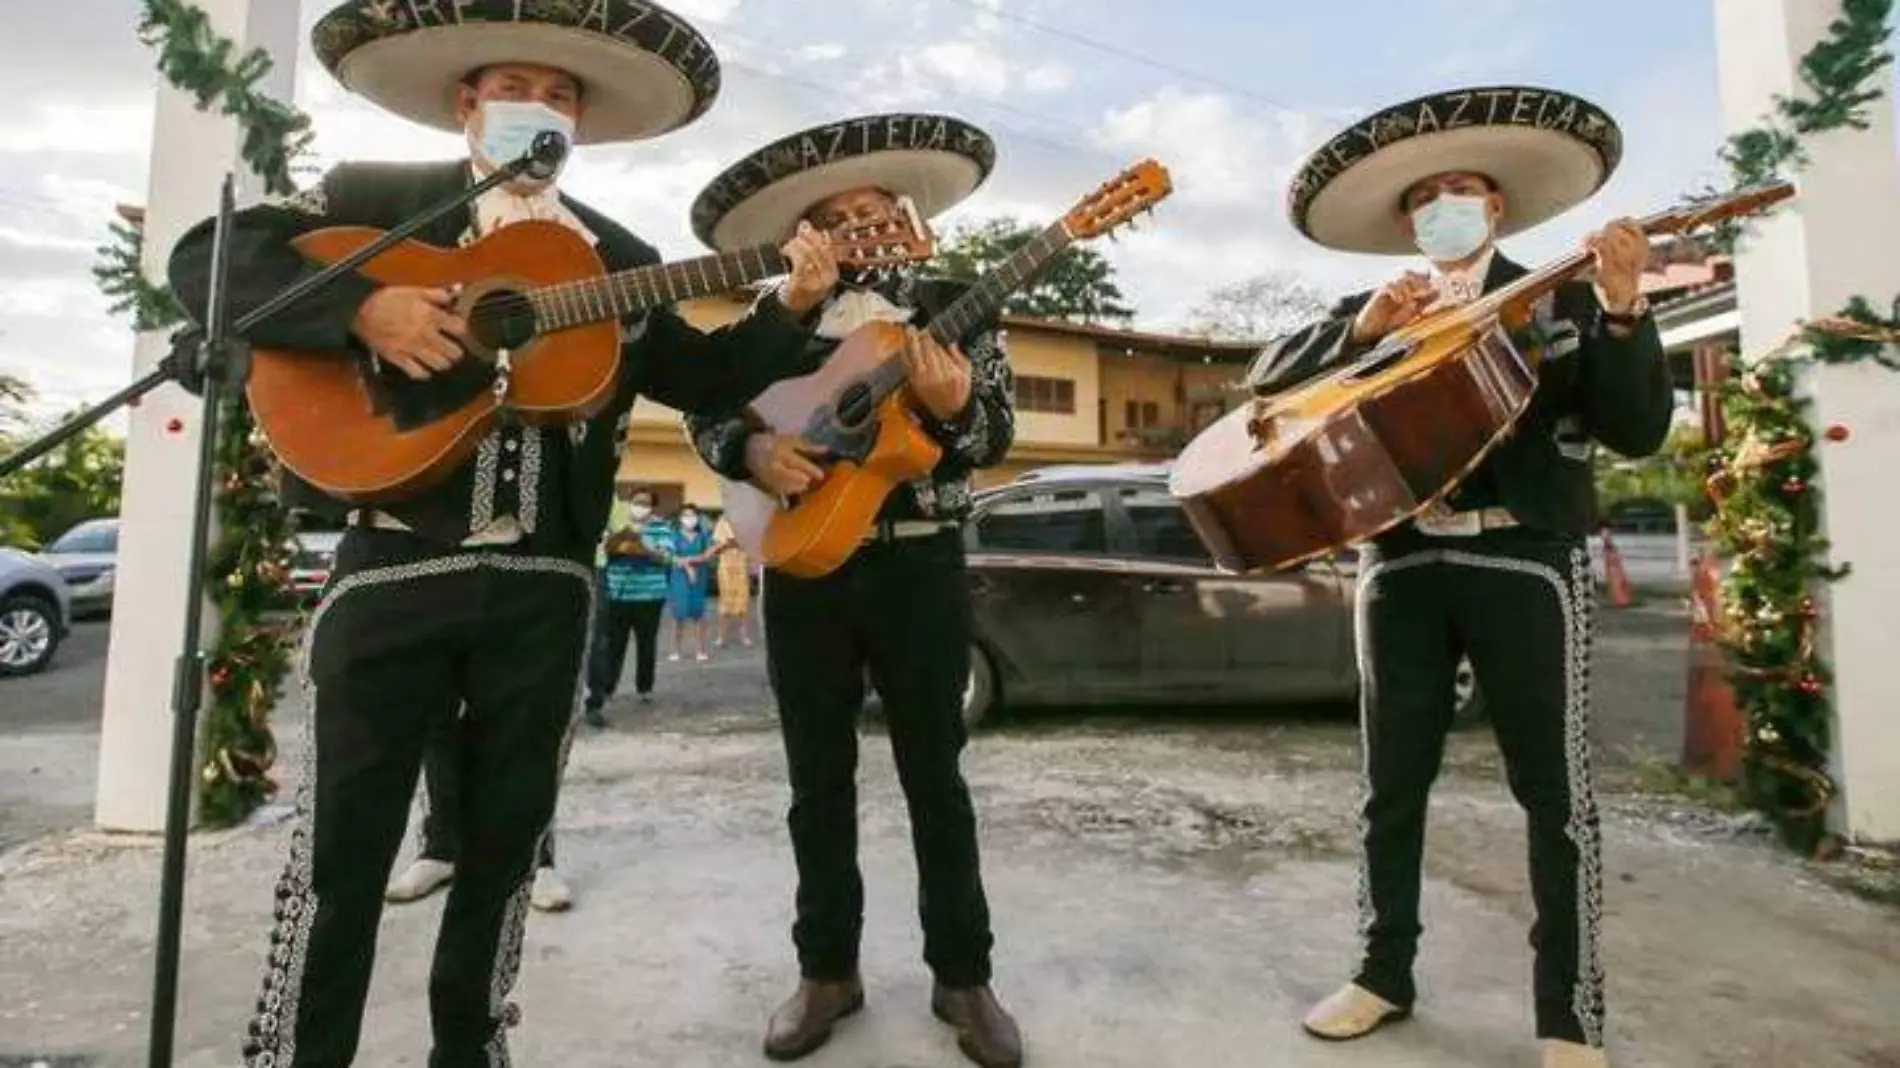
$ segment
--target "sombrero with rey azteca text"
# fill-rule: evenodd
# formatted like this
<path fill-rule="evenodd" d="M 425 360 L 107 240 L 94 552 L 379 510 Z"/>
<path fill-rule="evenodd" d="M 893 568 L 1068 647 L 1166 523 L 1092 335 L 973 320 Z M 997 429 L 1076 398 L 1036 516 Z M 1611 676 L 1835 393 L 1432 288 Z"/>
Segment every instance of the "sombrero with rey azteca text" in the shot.
<path fill-rule="evenodd" d="M 834 122 L 785 137 L 748 155 L 718 175 L 696 199 L 690 212 L 694 233 L 710 247 L 723 251 L 784 240 L 811 207 L 837 194 L 868 186 L 911 199 L 921 216 L 931 218 L 963 201 L 986 180 L 996 162 L 996 145 L 986 133 L 965 121 L 943 115 L 902 113 L 868 116 Z"/>
<path fill-rule="evenodd" d="M 313 27 L 312 41 L 317 58 L 348 89 L 401 116 L 437 129 L 460 132 L 455 113 L 455 87 L 471 72 L 499 63 L 523 63 L 562 69 L 581 82 L 584 109 L 575 134 L 579 144 L 649 139 L 689 124 L 709 109 L 720 88 L 720 65 L 709 43 L 687 21 L 648 0 L 350 0 L 323 16 Z"/>
<path fill-rule="evenodd" d="M 1400 201 L 1404 193 L 1421 180 L 1448 171 L 1480 172 L 1493 180 L 1506 200 L 1498 231 L 1500 237 L 1523 231 L 1564 213 L 1596 194 L 1622 160 L 1622 136 L 1619 127 L 1599 106 L 1562 91 L 1529 87 L 1486 87 L 1436 93 L 1381 110 L 1338 133 L 1307 158 L 1296 172 L 1288 191 L 1288 212 L 1294 227 L 1319 244 L 1348 252 L 1410 254 L 1417 250 L 1401 223 Z"/>

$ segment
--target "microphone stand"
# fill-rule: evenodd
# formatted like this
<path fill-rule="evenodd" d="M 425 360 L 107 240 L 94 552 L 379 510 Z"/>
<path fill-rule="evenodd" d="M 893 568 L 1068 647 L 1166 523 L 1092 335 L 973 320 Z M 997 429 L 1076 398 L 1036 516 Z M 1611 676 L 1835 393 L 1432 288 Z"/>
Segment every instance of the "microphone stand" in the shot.
<path fill-rule="evenodd" d="M 148 1068 L 170 1068 L 174 1049 L 187 839 L 205 656 L 199 647 L 202 631 L 202 577 L 205 570 L 219 419 L 227 389 L 240 389 L 249 371 L 248 332 L 492 189 L 524 176 L 551 178 L 567 151 L 567 138 L 557 133 L 543 132 L 519 159 L 391 230 L 358 251 L 297 282 L 232 322 L 228 305 L 229 249 L 235 205 L 234 177 L 225 175 L 213 237 L 209 293 L 203 327 L 186 327 L 173 335 L 173 349 L 150 373 L 0 462 L 0 478 L 5 478 L 164 382 L 174 381 L 201 398 L 202 423 L 187 581 L 184 634 L 175 664 L 171 700 L 174 717 L 165 824 Z"/>

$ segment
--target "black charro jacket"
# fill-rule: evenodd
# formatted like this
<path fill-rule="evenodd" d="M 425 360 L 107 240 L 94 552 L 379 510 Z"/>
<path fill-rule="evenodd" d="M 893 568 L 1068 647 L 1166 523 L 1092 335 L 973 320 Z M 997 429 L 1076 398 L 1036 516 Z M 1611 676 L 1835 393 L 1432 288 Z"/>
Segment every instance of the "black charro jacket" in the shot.
<path fill-rule="evenodd" d="M 745 404 L 775 380 L 812 369 L 805 349 L 811 333 L 775 300 L 763 300 L 745 319 L 712 333 L 701 333 L 669 309 L 626 320 L 620 388 L 605 409 L 586 422 L 564 427 L 499 426 L 468 461 L 441 483 L 410 499 L 380 507 L 432 541 L 453 545 L 498 516 L 513 515 L 527 531 L 530 551 L 590 561 L 607 518 L 629 411 L 640 393 L 684 412 L 725 412 Z M 352 225 L 390 229 L 469 186 L 472 174 L 467 160 L 419 164 L 345 163 L 330 171 L 317 187 L 286 201 L 253 207 L 237 214 L 232 241 L 231 308 L 239 316 L 315 270 L 289 243 L 300 234 L 322 227 Z M 351 330 L 354 316 L 378 284 L 360 275 L 351 275 L 253 331 L 248 340 L 258 346 L 309 353 L 317 359 L 368 359 Z M 213 224 L 209 219 L 183 236 L 170 257 L 169 279 L 189 310 L 201 318 L 207 301 Z M 615 271 L 661 262 L 658 251 L 619 225 L 568 197 L 562 200 L 594 234 L 605 267 Z M 423 411 L 446 410 L 466 400 L 475 361 L 424 382 L 402 384 L 402 406 Z M 337 519 L 350 508 L 285 472 L 286 502 Z M 453 248 L 471 228 L 472 210 L 451 213 L 415 236 L 421 242 Z"/>

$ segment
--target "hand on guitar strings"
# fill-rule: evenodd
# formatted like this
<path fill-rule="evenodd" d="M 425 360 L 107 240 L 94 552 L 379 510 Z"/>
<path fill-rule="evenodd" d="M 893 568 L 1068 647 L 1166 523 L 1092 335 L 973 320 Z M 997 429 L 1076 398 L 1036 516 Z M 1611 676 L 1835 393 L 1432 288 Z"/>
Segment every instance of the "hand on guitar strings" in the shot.
<path fill-rule="evenodd" d="M 814 309 L 828 297 L 838 280 L 838 265 L 827 235 L 801 220 L 795 235 L 781 250 L 791 266 L 790 274 L 778 297 L 789 311 L 801 318 Z"/>
<path fill-rule="evenodd" d="M 1383 287 L 1363 306 L 1354 321 L 1351 334 L 1353 342 L 1371 344 L 1414 321 L 1435 302 L 1439 294 L 1431 278 L 1423 272 L 1408 271 L 1397 279 Z"/>
<path fill-rule="evenodd" d="M 790 498 L 802 493 L 824 478 L 824 471 L 817 461 L 825 457 L 825 449 L 797 436 L 757 433 L 747 440 L 746 447 L 746 461 L 753 478 L 768 491 L 781 498 Z"/>
<path fill-rule="evenodd" d="M 451 289 L 390 285 L 372 294 L 360 307 L 352 325 L 353 331 L 379 359 L 395 366 L 412 380 L 423 380 L 450 368 L 465 355 L 458 340 L 466 338 L 467 321 L 452 311 L 455 295 Z"/>
<path fill-rule="evenodd" d="M 1617 218 L 1584 239 L 1583 247 L 1593 255 L 1595 280 L 1601 292 L 1605 310 L 1613 314 L 1625 313 L 1636 304 L 1641 295 L 1641 275 L 1647 263 L 1649 246 L 1648 238 L 1636 223 L 1627 218 Z"/>
<path fill-rule="evenodd" d="M 933 337 L 912 326 L 907 331 L 901 358 L 911 392 L 938 422 L 950 421 L 962 413 L 969 402 L 972 390 L 972 378 L 970 365 L 956 346 L 946 348 Z"/>

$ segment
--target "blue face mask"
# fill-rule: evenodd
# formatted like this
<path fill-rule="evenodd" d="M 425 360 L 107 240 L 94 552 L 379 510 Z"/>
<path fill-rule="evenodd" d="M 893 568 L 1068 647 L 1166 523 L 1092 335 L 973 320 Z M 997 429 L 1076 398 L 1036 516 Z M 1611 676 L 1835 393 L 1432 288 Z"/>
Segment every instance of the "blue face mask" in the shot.
<path fill-rule="evenodd" d="M 496 167 L 503 166 L 519 158 L 528 151 L 535 137 L 542 132 L 553 131 L 561 133 L 572 143 L 575 131 L 573 120 L 543 104 L 532 102 L 490 100 L 481 104 L 481 138 L 476 150 L 485 161 Z"/>
<path fill-rule="evenodd" d="M 1456 262 L 1473 255 L 1490 239 L 1491 231 L 1487 197 L 1444 193 L 1415 211 L 1411 215 L 1416 245 L 1428 259 L 1440 263 Z"/>

